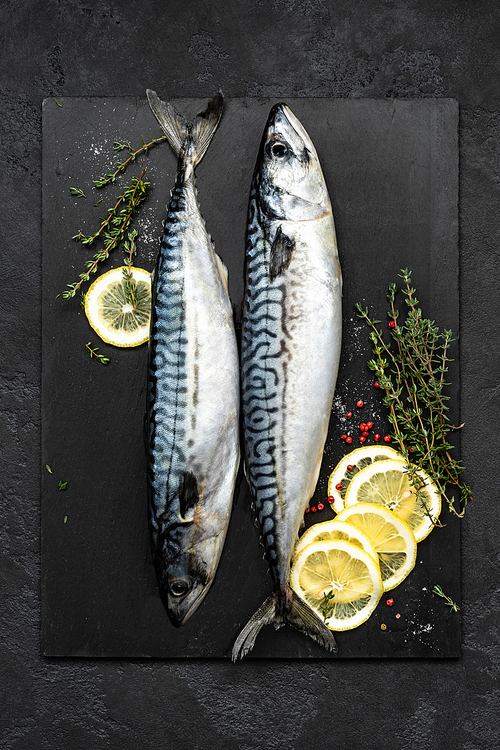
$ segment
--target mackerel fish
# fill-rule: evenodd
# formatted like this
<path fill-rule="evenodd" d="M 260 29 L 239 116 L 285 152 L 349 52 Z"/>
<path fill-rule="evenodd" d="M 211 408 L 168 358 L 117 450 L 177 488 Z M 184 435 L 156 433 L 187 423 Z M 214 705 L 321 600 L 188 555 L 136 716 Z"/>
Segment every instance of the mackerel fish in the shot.
<path fill-rule="evenodd" d="M 291 558 L 306 509 L 317 483 L 328 427 L 340 356 L 342 316 L 341 311 L 341 275 L 331 203 L 316 151 L 305 129 L 287 106 L 281 103 L 273 106 L 264 132 L 250 192 L 246 253 L 246 285 L 242 340 L 242 403 L 245 449 L 245 470 L 250 487 L 274 590 L 240 633 L 233 648 L 233 661 L 251 651 L 262 626 L 271 623 L 277 628 L 288 623 L 332 651 L 337 651 L 333 634 L 321 620 L 291 588 L 289 582 Z"/>
<path fill-rule="evenodd" d="M 150 106 L 178 159 L 177 177 L 170 201 L 152 286 L 152 310 L 149 352 L 148 402 L 147 407 L 148 483 L 152 552 L 161 598 L 174 625 L 181 626 L 199 606 L 212 584 L 220 558 L 229 522 L 239 458 L 239 365 L 232 310 L 228 292 L 227 271 L 216 253 L 199 209 L 194 171 L 208 147 L 222 115 L 222 94 L 209 101 L 207 109 L 189 124 L 167 103 L 160 100 L 154 91 L 148 90 L 147 95 Z"/>

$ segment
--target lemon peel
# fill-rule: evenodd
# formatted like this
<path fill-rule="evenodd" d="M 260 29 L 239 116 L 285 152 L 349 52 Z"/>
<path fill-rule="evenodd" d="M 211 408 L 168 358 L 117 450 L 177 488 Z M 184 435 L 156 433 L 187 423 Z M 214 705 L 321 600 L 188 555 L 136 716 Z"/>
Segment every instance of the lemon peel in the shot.
<path fill-rule="evenodd" d="M 137 284 L 136 295 L 137 299 L 135 309 L 127 300 L 123 267 L 119 267 L 111 270 L 100 276 L 93 282 L 85 296 L 85 312 L 91 326 L 101 339 L 107 343 L 119 347 L 136 347 L 148 341 L 151 312 L 151 277 L 149 272 L 141 268 L 131 267 L 132 276 Z"/>

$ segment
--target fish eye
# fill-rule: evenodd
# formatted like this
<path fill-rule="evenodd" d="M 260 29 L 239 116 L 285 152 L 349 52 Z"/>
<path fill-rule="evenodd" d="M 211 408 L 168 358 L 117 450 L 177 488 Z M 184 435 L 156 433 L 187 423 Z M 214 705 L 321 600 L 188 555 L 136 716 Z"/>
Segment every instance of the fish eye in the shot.
<path fill-rule="evenodd" d="M 184 595 L 188 592 L 191 587 L 190 583 L 185 579 L 174 579 L 169 582 L 169 587 L 171 592 L 174 596 L 179 597 Z"/>
<path fill-rule="evenodd" d="M 269 147 L 270 155 L 278 159 L 282 159 L 288 156 L 289 150 L 287 146 L 283 142 L 276 141 Z"/>

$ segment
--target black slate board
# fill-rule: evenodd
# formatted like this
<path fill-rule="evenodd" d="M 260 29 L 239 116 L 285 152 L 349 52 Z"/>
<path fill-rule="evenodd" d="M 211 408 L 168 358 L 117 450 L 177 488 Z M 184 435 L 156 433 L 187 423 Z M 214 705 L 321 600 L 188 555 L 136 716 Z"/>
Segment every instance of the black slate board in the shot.
<path fill-rule="evenodd" d="M 140 235 L 137 264 L 151 271 L 156 256 L 166 202 L 175 177 L 175 158 L 165 143 L 131 166 L 113 187 L 97 192 L 91 181 L 112 169 L 114 140 L 128 140 L 137 147 L 160 133 L 144 98 L 62 98 L 43 101 L 43 286 L 42 457 L 52 470 L 42 469 L 42 652 L 49 656 L 184 657 L 228 657 L 237 634 L 271 589 L 252 516 L 247 485 L 241 477 L 226 545 L 214 586 L 197 613 L 180 631 L 171 626 L 158 595 L 148 542 L 143 434 L 147 346 L 120 351 L 97 340 L 76 300 L 57 298 L 68 282 L 76 281 L 92 251 L 69 239 L 80 230 L 90 235 L 123 186 L 146 167 L 152 189 L 135 223 Z M 344 336 L 342 360 L 323 466 L 313 504 L 325 499 L 327 476 L 346 449 L 339 434 L 370 417 L 383 433 L 383 408 L 366 364 L 370 354 L 367 331 L 353 313 L 356 300 L 369 305 L 377 318 L 385 319 L 387 286 L 405 266 L 411 269 L 424 314 L 458 335 L 458 106 L 454 100 L 352 100 L 300 98 L 286 100 L 307 129 L 319 153 L 334 208 L 344 280 Z M 452 614 L 430 591 L 437 582 L 457 600 L 460 594 L 460 523 L 443 510 L 444 529 L 436 530 L 419 545 L 416 569 L 391 595 L 396 605 L 388 609 L 384 598 L 368 622 L 354 631 L 338 634 L 339 654 L 332 656 L 291 628 L 262 630 L 251 657 L 447 657 L 460 655 L 460 615 Z M 235 99 L 226 101 L 223 121 L 198 171 L 199 200 L 208 227 L 229 270 L 230 292 L 239 319 L 243 285 L 244 239 L 248 192 L 260 138 L 273 99 Z M 459 344 L 455 344 L 450 407 L 452 421 L 459 420 Z M 89 340 L 112 360 L 107 367 L 90 360 L 84 346 Z M 176 100 L 172 103 L 189 117 L 202 109 L 205 100 Z M 307 524 L 333 516 L 328 506 L 322 512 L 307 515 Z M 121 250 L 112 257 L 105 269 L 123 264 Z M 84 189 L 87 199 L 70 196 L 70 186 Z M 348 409 L 357 413 L 350 424 L 343 418 Z M 366 406 L 358 413 L 354 403 L 362 397 Z M 58 480 L 68 481 L 67 490 L 58 491 Z"/>

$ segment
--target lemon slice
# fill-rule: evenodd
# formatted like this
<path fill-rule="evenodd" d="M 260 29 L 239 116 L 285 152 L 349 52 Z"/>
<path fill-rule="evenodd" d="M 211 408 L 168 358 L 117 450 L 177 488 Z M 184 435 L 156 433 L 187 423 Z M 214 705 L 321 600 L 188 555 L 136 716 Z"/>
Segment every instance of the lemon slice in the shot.
<path fill-rule="evenodd" d="M 307 546 L 314 542 L 328 540 L 338 540 L 347 542 L 365 550 L 369 554 L 378 561 L 377 553 L 367 535 L 359 529 L 347 522 L 340 521 L 336 518 L 331 520 L 313 525 L 302 535 L 296 545 L 294 552 L 294 558 Z"/>
<path fill-rule="evenodd" d="M 427 537 L 439 516 L 441 509 L 441 497 L 435 485 L 427 474 L 422 470 L 412 466 L 423 483 L 418 498 L 415 489 L 411 487 L 409 475 L 405 470 L 407 463 L 390 459 L 379 463 L 369 465 L 354 476 L 348 487 L 344 503 L 347 508 L 358 502 L 373 503 L 384 506 L 395 513 L 409 525 L 413 532 L 417 542 Z"/>
<path fill-rule="evenodd" d="M 107 343 L 120 347 L 135 347 L 147 341 L 149 337 L 149 328 L 151 312 L 151 282 L 150 273 L 143 269 L 132 267 L 132 275 L 137 284 L 137 298 L 135 310 L 127 300 L 123 267 L 110 270 L 97 278 L 90 287 L 85 296 L 85 312 L 90 324 L 97 334 Z"/>
<path fill-rule="evenodd" d="M 338 516 L 338 520 L 349 522 L 366 533 L 378 554 L 381 574 L 385 591 L 391 590 L 404 580 L 414 567 L 416 559 L 417 545 L 414 535 L 407 523 L 385 507 L 370 503 L 358 503 L 343 510 Z"/>
<path fill-rule="evenodd" d="M 333 510 L 337 513 L 344 509 L 344 501 L 348 485 L 351 480 L 360 470 L 376 461 L 385 460 L 389 458 L 404 460 L 403 456 L 393 448 L 387 445 L 374 445 L 370 446 L 363 446 L 352 451 L 341 459 L 331 474 L 328 483 L 328 496 L 334 498 Z M 337 489 L 337 485 L 342 485 L 342 489 Z"/>
<path fill-rule="evenodd" d="M 383 592 L 383 586 L 379 566 L 372 556 L 358 546 L 339 540 L 323 540 L 309 545 L 302 549 L 297 556 L 292 567 L 290 582 L 293 589 L 325 622 L 329 629 L 339 631 L 355 628 L 367 620 L 377 605 Z"/>

